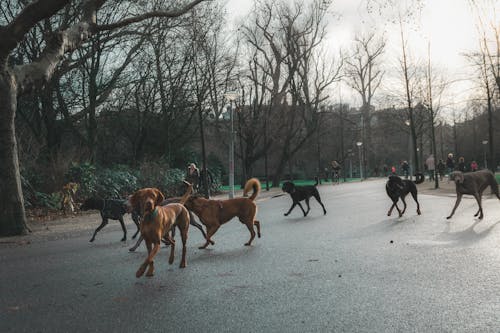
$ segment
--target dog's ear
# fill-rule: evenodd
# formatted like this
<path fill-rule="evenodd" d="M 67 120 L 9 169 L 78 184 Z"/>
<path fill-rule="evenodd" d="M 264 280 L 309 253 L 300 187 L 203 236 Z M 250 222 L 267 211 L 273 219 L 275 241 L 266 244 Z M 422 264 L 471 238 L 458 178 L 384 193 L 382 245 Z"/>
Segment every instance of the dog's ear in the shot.
<path fill-rule="evenodd" d="M 127 205 L 130 210 L 139 211 L 140 211 L 139 192 L 137 191 L 132 195 L 130 195 L 127 201 Z"/>
<path fill-rule="evenodd" d="M 156 189 L 155 188 L 156 201 L 155 203 L 157 206 L 161 204 L 165 199 L 164 195 L 163 194 L 160 190 Z"/>
<path fill-rule="evenodd" d="M 459 171 L 454 171 L 450 176 L 451 180 L 453 180 L 457 183 L 460 184 L 464 182 L 464 177 L 463 173 Z"/>

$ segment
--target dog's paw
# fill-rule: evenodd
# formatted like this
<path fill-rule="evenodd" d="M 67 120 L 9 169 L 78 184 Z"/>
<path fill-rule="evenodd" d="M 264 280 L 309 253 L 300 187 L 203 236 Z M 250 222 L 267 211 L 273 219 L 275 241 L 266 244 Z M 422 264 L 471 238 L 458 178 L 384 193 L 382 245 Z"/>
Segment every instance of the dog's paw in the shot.
<path fill-rule="evenodd" d="M 182 261 L 179 267 L 180 268 L 185 268 L 187 266 L 185 262 L 183 263 Z"/>
<path fill-rule="evenodd" d="M 284 213 L 284 216 L 288 216 L 289 214 L 288 213 Z"/>
<path fill-rule="evenodd" d="M 123 242 L 127 241 L 126 240 L 126 237 L 125 237 L 120 240 Z"/>
<path fill-rule="evenodd" d="M 136 273 L 136 277 L 139 278 L 143 275 L 146 269 L 147 265 L 146 264 L 142 264 L 144 265 L 141 265 L 139 269 L 138 269 Z"/>
<path fill-rule="evenodd" d="M 445 218 L 447 219 L 451 219 L 452 216 L 448 216 L 448 217 Z"/>
<path fill-rule="evenodd" d="M 249 243 L 245 243 L 244 246 L 251 246 L 251 243 L 247 242 Z"/>
<path fill-rule="evenodd" d="M 88 241 L 90 242 L 94 242 L 95 239 L 93 238 Z"/>
<path fill-rule="evenodd" d="M 130 248 L 129 247 L 129 252 L 133 252 L 137 249 L 134 247 Z"/>

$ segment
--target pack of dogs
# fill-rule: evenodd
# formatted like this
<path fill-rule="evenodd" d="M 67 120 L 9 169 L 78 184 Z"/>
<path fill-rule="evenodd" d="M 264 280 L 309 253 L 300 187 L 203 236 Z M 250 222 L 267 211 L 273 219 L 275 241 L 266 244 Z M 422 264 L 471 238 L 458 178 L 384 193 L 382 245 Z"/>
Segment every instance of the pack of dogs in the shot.
<path fill-rule="evenodd" d="M 94 241 L 98 232 L 107 225 L 109 220 L 119 220 L 123 231 L 122 242 L 128 238 L 124 220 L 124 214 L 130 214 L 137 229 L 132 238 L 140 234 L 139 240 L 128 251 L 135 251 L 144 240 L 148 255 L 136 272 L 136 277 L 141 277 L 145 272 L 148 277 L 154 276 L 154 259 L 160 249 L 162 242 L 170 247 L 169 265 L 174 262 L 175 243 L 175 229 L 179 229 L 182 245 L 180 268 L 186 268 L 186 245 L 189 226 L 194 226 L 201 232 L 206 243 L 198 248 L 203 249 L 216 244 L 212 238 L 220 227 L 236 217 L 246 226 L 250 234 L 250 239 L 243 245 L 251 246 L 256 236 L 261 238 L 261 223 L 256 218 L 257 210 L 256 199 L 261 190 L 260 180 L 251 177 L 245 184 L 242 197 L 223 200 L 207 199 L 198 194 L 193 194 L 193 185 L 185 181 L 186 189 L 182 197 L 166 198 L 158 188 L 144 188 L 135 192 L 127 200 L 89 198 L 81 205 L 80 210 L 99 210 L 102 222 L 95 230 L 89 242 Z M 493 173 L 487 169 L 474 172 L 464 173 L 457 171 L 450 174 L 449 179 L 455 183 L 457 198 L 452 211 L 447 219 L 453 216 L 464 194 L 473 195 L 478 204 L 478 210 L 473 217 L 484 218 L 481 199 L 484 190 L 490 187 L 493 194 L 500 199 L 497 183 Z M 395 207 L 400 217 L 405 213 L 407 206 L 405 199 L 410 193 L 417 205 L 417 214 L 421 215 L 420 204 L 418 200 L 417 185 L 422 183 L 425 178 L 422 173 L 417 173 L 414 180 L 403 179 L 396 175 L 389 176 L 385 186 L 387 194 L 392 202 L 387 215 L 390 217 Z M 292 205 L 284 215 L 288 216 L 297 205 L 305 218 L 310 212 L 310 200 L 313 196 L 321 207 L 325 216 L 327 212 L 317 188 L 318 182 L 316 177 L 316 184 L 307 186 L 299 186 L 289 181 L 283 182 L 282 191 L 289 194 L 292 200 Z M 398 205 L 399 199 L 404 204 L 401 210 Z M 302 206 L 301 202 L 305 203 L 307 210 Z M 197 216 L 201 224 L 196 221 Z"/>

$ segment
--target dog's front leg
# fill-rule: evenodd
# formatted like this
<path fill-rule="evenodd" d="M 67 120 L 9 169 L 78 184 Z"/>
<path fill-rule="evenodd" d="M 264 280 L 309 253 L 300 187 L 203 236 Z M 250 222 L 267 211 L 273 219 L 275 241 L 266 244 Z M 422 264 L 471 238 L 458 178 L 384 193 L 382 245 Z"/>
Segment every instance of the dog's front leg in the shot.
<path fill-rule="evenodd" d="M 298 203 L 293 202 L 293 203 L 288 212 L 284 213 L 284 216 L 288 216 L 295 207 L 297 204 Z"/>
<path fill-rule="evenodd" d="M 104 218 L 103 217 L 101 225 L 98 226 L 94 232 L 93 236 L 92 237 L 89 241 L 89 242 L 93 242 L 95 239 L 97 233 L 108 224 L 108 219 Z"/>
<path fill-rule="evenodd" d="M 149 264 L 149 268 L 146 274 L 147 277 L 150 277 L 154 275 L 154 258 L 159 251 L 160 249 L 160 242 L 154 244 L 154 248 L 153 249 L 150 253 L 147 260 L 148 260 Z"/>
<path fill-rule="evenodd" d="M 392 206 L 390 208 L 387 214 L 387 216 L 391 216 L 393 209 L 396 207 L 399 213 L 399 208 L 397 206 L 397 201 L 394 201 Z"/>
<path fill-rule="evenodd" d="M 307 216 L 307 215 L 309 211 L 309 206 L 308 209 L 307 213 L 306 211 L 305 211 L 299 201 L 297 204 L 301 209 L 304 215 L 304 217 Z"/>
<path fill-rule="evenodd" d="M 455 205 L 451 213 L 447 218 L 448 219 L 449 219 L 454 215 L 455 211 L 459 205 L 461 201 L 462 197 L 462 194 L 461 193 L 457 193 L 457 197 Z"/>
<path fill-rule="evenodd" d="M 147 239 L 146 244 L 146 245 L 148 252 L 148 256 L 144 262 L 143 262 L 139 268 L 136 273 L 136 277 L 138 278 L 142 276 L 144 273 L 149 264 L 148 258 L 149 260 L 149 255 L 151 252 L 151 244 Z"/>
<path fill-rule="evenodd" d="M 129 249 L 130 252 L 134 252 L 143 240 L 143 236 L 141 235 L 134 246 Z"/>

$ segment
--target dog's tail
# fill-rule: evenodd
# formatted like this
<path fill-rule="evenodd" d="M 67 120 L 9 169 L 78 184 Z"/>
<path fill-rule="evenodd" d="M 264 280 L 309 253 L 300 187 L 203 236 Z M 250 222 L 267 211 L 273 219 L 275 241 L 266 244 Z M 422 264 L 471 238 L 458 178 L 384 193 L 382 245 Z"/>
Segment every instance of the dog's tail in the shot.
<path fill-rule="evenodd" d="M 183 182 L 187 185 L 187 189 L 184 195 L 180 198 L 179 203 L 183 205 L 185 204 L 185 203 L 189 198 L 192 192 L 193 186 L 192 184 L 184 180 Z"/>
<path fill-rule="evenodd" d="M 245 198 L 250 191 L 251 190 L 253 190 L 253 194 L 248 198 L 253 201 L 257 196 L 259 193 L 261 189 L 261 185 L 259 180 L 256 178 L 250 178 L 246 183 L 244 187 L 244 191 L 243 196 L 245 196 Z"/>
<path fill-rule="evenodd" d="M 416 180 L 414 182 L 415 184 L 419 184 L 424 182 L 425 178 L 425 176 L 421 173 L 417 173 L 415 174 Z"/>

